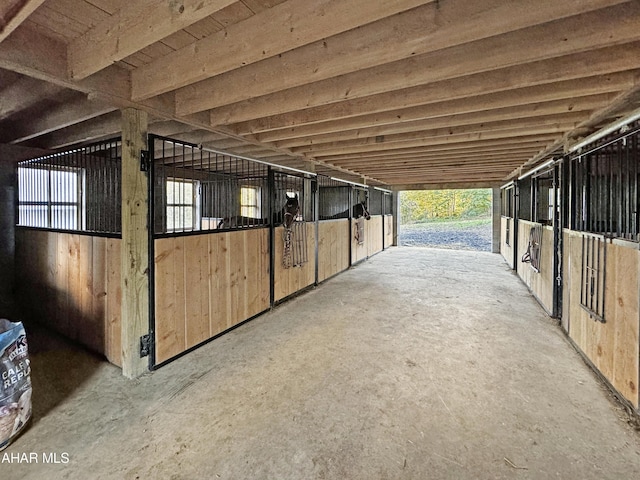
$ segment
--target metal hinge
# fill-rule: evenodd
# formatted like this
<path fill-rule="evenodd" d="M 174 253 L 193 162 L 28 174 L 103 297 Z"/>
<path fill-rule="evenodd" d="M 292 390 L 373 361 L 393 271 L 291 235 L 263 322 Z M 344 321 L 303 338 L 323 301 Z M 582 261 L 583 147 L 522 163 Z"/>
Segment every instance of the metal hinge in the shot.
<path fill-rule="evenodd" d="M 141 150 L 140 157 L 140 170 L 143 172 L 148 172 L 150 169 L 150 154 L 149 150 Z"/>
<path fill-rule="evenodd" d="M 140 337 L 140 358 L 146 357 L 150 354 L 151 346 L 151 342 L 152 342 L 150 334 L 146 334 Z"/>

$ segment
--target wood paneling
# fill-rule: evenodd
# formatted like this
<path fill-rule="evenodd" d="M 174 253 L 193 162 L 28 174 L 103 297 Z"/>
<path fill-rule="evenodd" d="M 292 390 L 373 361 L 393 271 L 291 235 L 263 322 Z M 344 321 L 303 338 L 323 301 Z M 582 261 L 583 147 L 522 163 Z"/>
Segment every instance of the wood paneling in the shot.
<path fill-rule="evenodd" d="M 158 239 L 155 243 L 155 302 L 156 362 L 161 363 L 269 308 L 269 264 L 268 229 L 256 228 L 237 231 Z"/>
<path fill-rule="evenodd" d="M 383 250 L 383 219 L 382 215 L 372 215 L 370 220 L 366 222 L 367 234 L 365 242 L 367 245 L 367 253 L 369 257 Z"/>
<path fill-rule="evenodd" d="M 120 285 L 120 240 L 116 239 L 23 229 L 18 229 L 16 233 L 16 260 L 17 282 L 20 302 L 33 319 L 81 343 L 91 349 L 106 356 L 109 361 L 121 366 L 120 339 L 121 334 L 120 319 L 121 290 Z"/>
<path fill-rule="evenodd" d="M 506 217 L 501 217 L 500 244 L 500 252 L 509 266 L 512 268 L 514 267 L 513 262 L 514 229 L 514 219 Z M 506 231 L 508 222 L 510 224 L 509 235 L 509 241 L 507 244 L 507 233 Z"/>
<path fill-rule="evenodd" d="M 321 282 L 334 275 L 349 268 L 349 246 L 350 232 L 348 219 L 337 219 L 320 221 L 318 228 L 318 282 Z"/>
<path fill-rule="evenodd" d="M 105 355 L 109 361 L 121 367 L 121 312 L 122 292 L 120 283 L 121 275 L 121 265 L 120 261 L 121 251 L 121 243 L 120 239 L 106 239 L 106 281 L 107 285 L 105 301 L 106 306 L 105 337 Z"/>
<path fill-rule="evenodd" d="M 393 227 L 394 219 L 393 215 L 384 215 L 384 234 L 383 245 L 385 249 L 393 245 Z"/>
<path fill-rule="evenodd" d="M 554 260 L 553 237 L 553 231 L 551 227 L 545 226 L 543 228 L 540 253 L 540 272 L 536 272 L 529 263 L 523 263 L 521 260 L 527 249 L 529 240 L 529 235 L 531 227 L 538 224 L 520 219 L 518 225 L 518 246 L 517 269 L 518 274 L 534 295 L 539 301 L 545 310 L 550 314 L 553 310 L 553 288 L 554 284 L 553 265 Z"/>
<path fill-rule="evenodd" d="M 364 220 L 364 243 L 359 244 L 355 238 L 356 219 L 351 221 L 351 235 L 352 257 L 352 265 L 367 258 L 372 255 L 382 250 L 383 241 L 382 226 L 382 215 L 372 215 L 370 220 Z"/>
<path fill-rule="evenodd" d="M 563 314 L 569 317 L 562 322 L 568 325 L 570 336 L 589 359 L 619 392 L 637 408 L 639 404 L 638 388 L 640 348 L 639 286 L 638 278 L 639 260 L 638 244 L 627 243 L 606 243 L 606 254 L 605 323 L 594 320 L 580 304 L 582 240 L 583 234 L 576 232 L 565 231 L 564 237 L 566 241 L 564 248 L 567 268 L 564 275 L 565 292 Z"/>
<path fill-rule="evenodd" d="M 299 267 L 283 268 L 282 264 L 283 252 L 283 243 L 284 227 L 278 227 L 275 229 L 274 276 L 274 300 L 278 301 L 303 289 L 315 283 L 315 224 L 312 222 L 306 222 L 307 236 L 307 254 L 308 262 Z"/>

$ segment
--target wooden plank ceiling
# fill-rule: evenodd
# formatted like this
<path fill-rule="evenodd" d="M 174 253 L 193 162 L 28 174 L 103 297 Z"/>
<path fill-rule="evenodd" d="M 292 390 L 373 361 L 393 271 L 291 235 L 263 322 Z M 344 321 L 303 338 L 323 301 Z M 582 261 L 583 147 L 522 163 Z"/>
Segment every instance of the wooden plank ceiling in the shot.
<path fill-rule="evenodd" d="M 150 112 L 152 132 L 283 165 L 315 168 L 316 172 L 397 188 L 420 188 L 486 186 L 499 184 L 571 146 L 597 129 L 640 108 L 640 1 L 604 0 L 264 0 L 3 0 L 0 4 L 0 146 L 12 145 L 53 150 L 114 135 L 120 130 L 120 108 L 135 107 Z"/>

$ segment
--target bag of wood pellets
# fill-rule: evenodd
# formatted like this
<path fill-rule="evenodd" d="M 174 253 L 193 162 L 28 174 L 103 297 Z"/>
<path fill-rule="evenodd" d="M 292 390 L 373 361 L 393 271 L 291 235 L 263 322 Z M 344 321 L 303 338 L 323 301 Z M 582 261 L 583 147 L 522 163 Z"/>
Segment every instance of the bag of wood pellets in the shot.
<path fill-rule="evenodd" d="M 30 377 L 30 365 L 25 330 L 21 322 L 11 322 L 5 319 L 0 319 L 0 451 L 7 447 L 12 440 L 20 433 L 30 419 L 32 411 L 31 404 L 31 395 L 32 391 Z"/>

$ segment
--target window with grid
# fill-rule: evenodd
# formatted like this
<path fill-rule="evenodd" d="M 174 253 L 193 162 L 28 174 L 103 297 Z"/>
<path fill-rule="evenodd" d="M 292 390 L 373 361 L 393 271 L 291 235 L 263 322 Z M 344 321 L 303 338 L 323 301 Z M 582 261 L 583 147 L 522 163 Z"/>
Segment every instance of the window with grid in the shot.
<path fill-rule="evenodd" d="M 199 206 L 198 198 L 199 192 L 199 182 L 194 180 L 168 179 L 166 185 L 166 209 L 167 231 L 171 232 L 199 230 Z"/>
<path fill-rule="evenodd" d="M 262 218 L 262 204 L 261 206 L 262 193 L 260 187 L 246 186 L 241 187 L 241 216 L 252 218 Z"/>
<path fill-rule="evenodd" d="M 18 225 L 33 227 L 70 230 L 79 230 L 83 229 L 82 189 L 83 183 L 80 169 L 67 167 L 63 169 L 47 167 L 43 165 L 36 167 L 18 167 L 18 197 L 19 201 L 18 212 Z"/>

